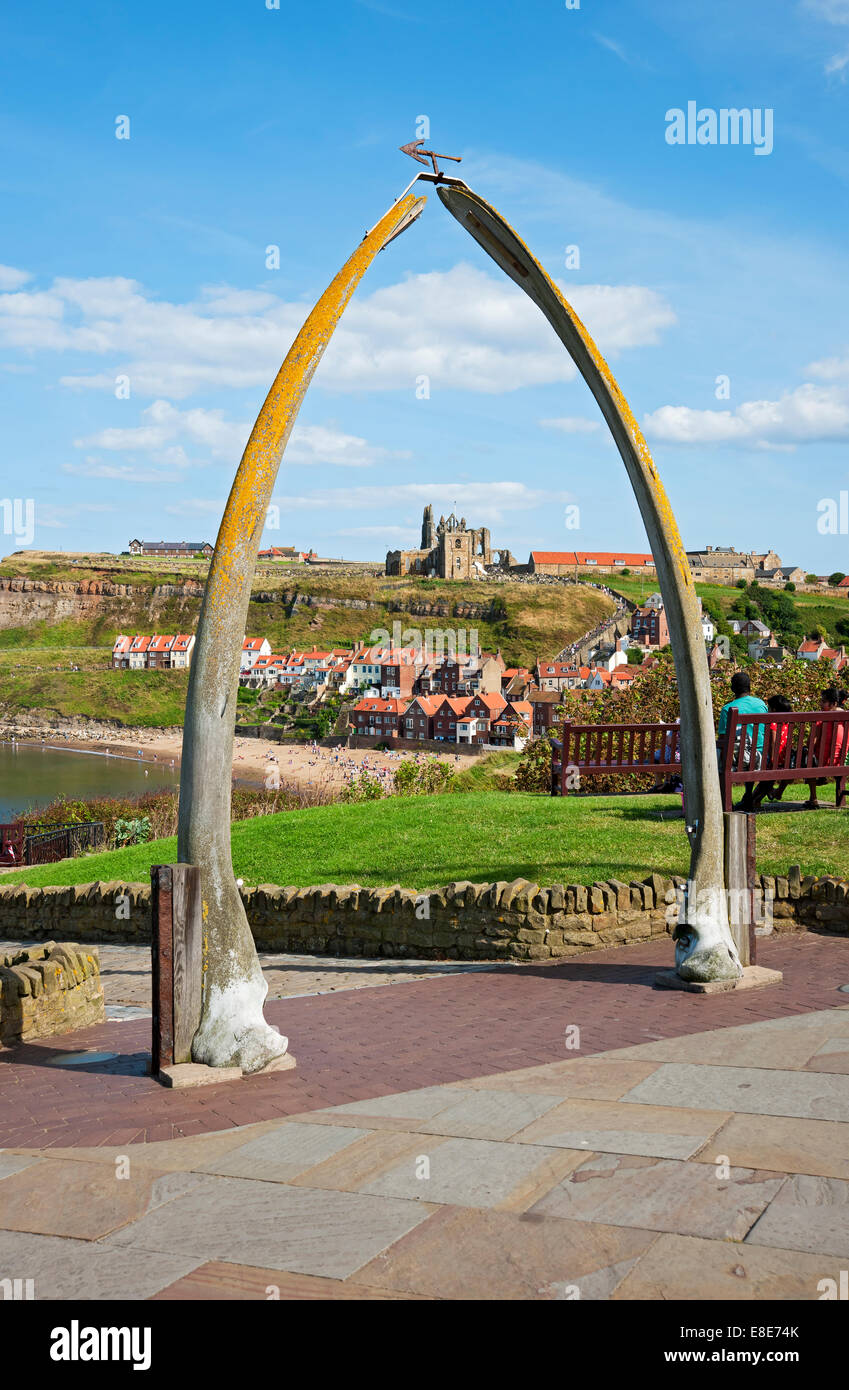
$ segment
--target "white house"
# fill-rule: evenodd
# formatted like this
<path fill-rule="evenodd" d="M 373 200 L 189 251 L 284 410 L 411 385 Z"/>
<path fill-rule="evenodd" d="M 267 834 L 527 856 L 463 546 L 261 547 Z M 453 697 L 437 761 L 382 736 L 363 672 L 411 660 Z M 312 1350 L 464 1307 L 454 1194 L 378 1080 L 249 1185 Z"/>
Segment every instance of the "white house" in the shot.
<path fill-rule="evenodd" d="M 240 663 L 240 671 L 247 671 L 260 656 L 269 656 L 271 652 L 271 647 L 267 638 L 254 638 L 244 637 Z"/>

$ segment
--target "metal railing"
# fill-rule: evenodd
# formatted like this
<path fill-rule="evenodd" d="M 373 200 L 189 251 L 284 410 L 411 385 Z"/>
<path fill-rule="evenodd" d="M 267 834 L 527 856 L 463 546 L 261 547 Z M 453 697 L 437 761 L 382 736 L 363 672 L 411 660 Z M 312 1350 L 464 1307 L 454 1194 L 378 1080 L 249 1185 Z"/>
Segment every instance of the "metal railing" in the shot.
<path fill-rule="evenodd" d="M 105 841 L 105 827 L 103 822 L 88 822 L 79 824 L 55 827 L 46 831 L 25 834 L 22 863 L 27 866 L 52 863 L 80 854 L 87 850 L 102 847 Z"/>

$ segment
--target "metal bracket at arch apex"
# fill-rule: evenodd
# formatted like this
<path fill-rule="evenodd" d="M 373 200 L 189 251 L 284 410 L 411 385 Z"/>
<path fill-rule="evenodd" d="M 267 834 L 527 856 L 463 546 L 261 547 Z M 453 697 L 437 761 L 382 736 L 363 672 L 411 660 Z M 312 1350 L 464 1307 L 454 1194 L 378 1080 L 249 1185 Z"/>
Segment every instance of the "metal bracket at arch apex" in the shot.
<path fill-rule="evenodd" d="M 415 175 L 394 201 L 393 206 L 402 200 L 414 185 L 419 181 L 429 182 L 436 185 L 445 184 L 471 191 L 465 181 L 459 178 L 447 176 L 438 169 L 435 163 L 436 158 L 449 158 L 459 163 L 462 157 L 429 155 L 434 163 L 434 172 L 420 172 Z M 424 204 L 422 203 L 407 214 L 391 237 L 386 240 L 381 251 L 405 231 L 421 214 Z M 408 146 L 401 146 L 400 150 L 423 163 L 423 157 Z M 364 235 L 365 239 L 373 228 L 369 228 Z M 423 141 L 413 142 L 416 146 L 424 143 Z"/>

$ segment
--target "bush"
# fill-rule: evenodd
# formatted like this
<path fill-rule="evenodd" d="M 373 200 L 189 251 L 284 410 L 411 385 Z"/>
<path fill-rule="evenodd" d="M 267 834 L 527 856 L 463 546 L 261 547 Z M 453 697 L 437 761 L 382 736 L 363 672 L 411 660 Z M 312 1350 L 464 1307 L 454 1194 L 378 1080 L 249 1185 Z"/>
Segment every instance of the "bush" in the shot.
<path fill-rule="evenodd" d="M 372 776 L 367 770 L 363 770 L 350 782 L 346 785 L 341 794 L 341 800 L 349 803 L 362 802 L 380 799 L 387 794 L 380 780 Z"/>
<path fill-rule="evenodd" d="M 115 847 L 119 848 L 129 845 L 145 843 L 152 838 L 151 833 L 151 823 L 148 816 L 129 819 L 120 817 L 115 823 L 114 832 Z"/>
<path fill-rule="evenodd" d="M 835 587 L 840 584 L 845 577 L 846 577 L 844 573 L 839 571 L 832 573 L 829 577 L 828 582 L 830 586 Z"/>
<path fill-rule="evenodd" d="M 454 790 L 455 776 L 453 768 L 435 757 L 430 757 L 419 763 L 412 760 L 403 762 L 396 770 L 394 776 L 394 788 L 397 795 L 418 795 L 435 794 Z"/>
<path fill-rule="evenodd" d="M 796 592 L 796 586 L 793 582 L 788 580 L 784 586 L 784 592 Z"/>
<path fill-rule="evenodd" d="M 544 735 L 528 742 L 523 750 L 515 778 L 516 787 L 519 791 L 550 793 L 551 779 L 552 745 L 548 736 Z"/>

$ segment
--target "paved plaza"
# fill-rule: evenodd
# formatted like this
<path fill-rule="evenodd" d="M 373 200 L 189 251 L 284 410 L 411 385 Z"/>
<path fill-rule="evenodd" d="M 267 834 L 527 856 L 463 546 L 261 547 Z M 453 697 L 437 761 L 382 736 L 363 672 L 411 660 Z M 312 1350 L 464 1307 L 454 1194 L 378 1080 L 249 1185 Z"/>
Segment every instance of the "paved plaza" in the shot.
<path fill-rule="evenodd" d="M 785 971 L 782 987 L 706 998 L 651 988 L 655 969 L 669 963 L 669 941 L 589 954 L 564 963 L 448 973 L 382 988 L 348 988 L 273 1001 L 267 1014 L 289 1034 L 297 1069 L 184 1092 L 163 1090 L 146 1072 L 151 1020 L 139 1016 L 0 1052 L 0 1266 L 33 1279 L 36 1299 L 352 1299 L 817 1300 L 822 1280 L 838 1280 L 849 1258 L 849 997 L 837 989 L 849 976 L 844 940 L 811 934 L 764 939 L 759 961 Z"/>

